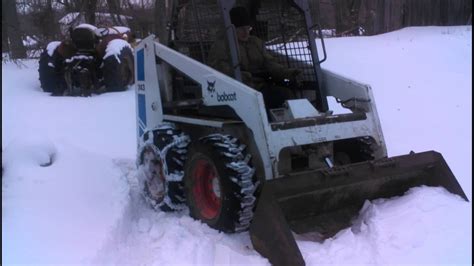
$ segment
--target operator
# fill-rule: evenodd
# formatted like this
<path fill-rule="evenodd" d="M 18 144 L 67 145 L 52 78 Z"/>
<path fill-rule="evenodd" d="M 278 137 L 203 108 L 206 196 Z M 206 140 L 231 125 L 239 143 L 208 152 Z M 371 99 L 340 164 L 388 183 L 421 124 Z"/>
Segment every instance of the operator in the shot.
<path fill-rule="evenodd" d="M 294 94 L 290 88 L 276 84 L 284 79 L 293 80 L 302 72 L 300 70 L 285 67 L 276 62 L 274 58 L 266 51 L 263 41 L 257 37 L 249 34 L 252 29 L 249 15 L 247 11 L 244 7 L 235 7 L 230 10 L 231 23 L 235 26 L 238 43 L 238 50 L 242 81 L 247 85 L 259 91 L 263 94 L 265 105 L 268 109 L 281 107 L 285 100 L 294 98 Z M 229 76 L 233 76 L 234 72 L 232 67 L 230 54 L 227 43 L 224 38 L 215 42 L 209 51 L 208 64 L 212 67 Z"/>

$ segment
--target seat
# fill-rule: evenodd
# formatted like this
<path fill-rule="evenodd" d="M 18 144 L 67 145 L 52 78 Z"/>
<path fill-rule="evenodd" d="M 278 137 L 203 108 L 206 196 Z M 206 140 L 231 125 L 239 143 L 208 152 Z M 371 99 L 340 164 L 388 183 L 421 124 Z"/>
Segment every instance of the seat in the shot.
<path fill-rule="evenodd" d="M 97 42 L 97 38 L 92 30 L 87 28 L 75 28 L 71 33 L 71 38 L 73 43 L 77 49 L 79 53 L 92 53 L 95 51 L 95 47 Z"/>

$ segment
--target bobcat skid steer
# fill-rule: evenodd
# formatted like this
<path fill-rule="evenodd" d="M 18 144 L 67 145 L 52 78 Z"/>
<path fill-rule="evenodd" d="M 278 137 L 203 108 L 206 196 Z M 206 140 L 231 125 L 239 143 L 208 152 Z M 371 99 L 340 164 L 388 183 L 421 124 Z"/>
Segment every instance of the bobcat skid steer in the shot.
<path fill-rule="evenodd" d="M 237 3 L 247 8 L 253 20 L 253 34 L 263 40 L 267 49 L 281 65 L 302 70 L 296 89 L 300 99 L 287 100 L 281 108 L 267 109 L 261 92 L 242 83 L 235 29 L 230 20 L 229 10 L 238 4 L 231 0 L 191 0 L 175 2 L 169 30 L 169 41 L 161 43 L 152 35 L 144 39 L 135 49 L 138 151 L 137 162 L 140 182 L 146 199 L 154 208 L 169 211 L 188 207 L 191 216 L 218 230 L 229 233 L 249 230 L 254 248 L 274 265 L 304 265 L 304 260 L 292 234 L 315 232 L 324 239 L 351 225 L 351 219 L 356 216 L 366 200 L 403 195 L 409 188 L 417 186 L 441 186 L 467 200 L 466 196 L 440 153 L 431 151 L 388 158 L 374 98 L 369 86 L 325 70 L 319 67 L 326 56 L 322 38 L 323 60 L 319 58 L 316 37 L 321 36 L 321 30 L 311 17 L 307 0 L 266 0 Z M 229 59 L 234 67 L 234 76 L 226 75 L 207 65 L 207 59 L 213 43 L 220 38 L 227 40 Z M 328 98 L 333 96 L 347 112 L 336 114 L 329 109 Z"/>

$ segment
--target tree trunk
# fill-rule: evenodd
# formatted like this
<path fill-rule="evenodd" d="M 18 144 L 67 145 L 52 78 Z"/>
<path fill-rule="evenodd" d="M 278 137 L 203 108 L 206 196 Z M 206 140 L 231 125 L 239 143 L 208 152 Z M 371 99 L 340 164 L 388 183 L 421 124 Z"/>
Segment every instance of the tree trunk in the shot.
<path fill-rule="evenodd" d="M 154 17 L 155 18 L 154 23 L 154 30 L 158 36 L 159 39 L 161 43 L 166 44 L 167 44 L 169 40 L 168 34 L 167 25 L 171 17 L 172 4 L 173 0 L 155 0 Z"/>
<path fill-rule="evenodd" d="M 338 35 L 342 34 L 346 34 L 357 33 L 357 29 L 359 25 L 359 12 L 361 4 L 361 0 L 335 0 L 336 14 L 336 32 Z"/>
<path fill-rule="evenodd" d="M 115 25 L 121 25 L 121 26 L 125 25 L 120 16 L 121 14 L 121 9 L 117 0 L 107 0 L 107 3 L 111 17 Z"/>
<path fill-rule="evenodd" d="M 85 19 L 86 23 L 93 25 L 95 25 L 95 15 L 97 4 L 97 0 L 84 0 L 84 6 L 83 4 L 84 9 Z"/>
<path fill-rule="evenodd" d="M 2 7 L 4 4 L 4 13 L 2 19 L 5 17 L 7 35 L 8 37 L 9 45 L 11 52 L 11 58 L 14 59 L 26 58 L 26 50 L 23 44 L 22 39 L 22 33 L 20 28 L 16 6 L 16 0 L 2 0 Z M 3 21 L 2 23 L 2 29 L 3 27 Z"/>
<path fill-rule="evenodd" d="M 323 21 L 321 18 L 320 5 L 320 1 L 318 0 L 315 1 L 309 1 L 310 10 L 314 25 L 315 24 L 320 24 L 322 28 L 326 27 L 326 25 L 321 23 L 323 23 Z"/>
<path fill-rule="evenodd" d="M 6 6 L 6 1 L 2 1 L 2 53 L 10 51 L 9 46 L 8 38 L 5 15 Z"/>
<path fill-rule="evenodd" d="M 45 22 L 44 26 L 45 30 L 43 30 L 44 34 L 48 40 L 52 40 L 58 38 L 59 28 L 59 26 L 55 18 L 55 15 L 52 6 L 52 0 L 47 0 L 46 3 L 45 18 L 44 16 Z"/>

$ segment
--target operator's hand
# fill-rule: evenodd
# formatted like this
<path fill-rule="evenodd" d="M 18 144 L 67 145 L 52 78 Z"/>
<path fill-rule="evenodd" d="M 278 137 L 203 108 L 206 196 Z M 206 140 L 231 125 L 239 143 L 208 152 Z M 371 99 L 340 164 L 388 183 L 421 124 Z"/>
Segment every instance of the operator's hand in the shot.
<path fill-rule="evenodd" d="M 299 69 L 292 68 L 288 69 L 286 76 L 287 78 L 285 82 L 289 82 L 287 84 L 294 89 L 299 88 L 301 84 L 299 83 L 298 76 L 303 72 Z"/>
<path fill-rule="evenodd" d="M 246 71 L 241 71 L 241 75 L 243 80 L 245 81 L 246 80 L 251 80 L 252 76 L 252 74 L 250 72 Z"/>
<path fill-rule="evenodd" d="M 295 79 L 303 72 L 299 69 L 291 68 L 289 69 L 288 70 L 288 78 L 293 79 Z"/>
<path fill-rule="evenodd" d="M 255 85 L 253 80 L 252 75 L 250 72 L 246 71 L 241 71 L 241 74 L 242 82 L 247 85 L 253 88 Z"/>

